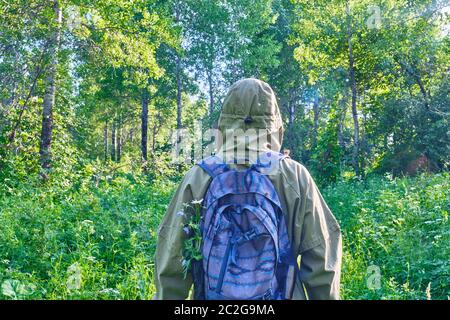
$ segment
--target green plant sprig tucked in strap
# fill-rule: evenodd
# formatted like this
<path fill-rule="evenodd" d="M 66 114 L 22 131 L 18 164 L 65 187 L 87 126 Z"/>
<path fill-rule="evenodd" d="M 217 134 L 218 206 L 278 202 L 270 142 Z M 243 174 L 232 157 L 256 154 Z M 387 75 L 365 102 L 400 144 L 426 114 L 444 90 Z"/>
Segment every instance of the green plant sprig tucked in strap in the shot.
<path fill-rule="evenodd" d="M 200 249 L 202 238 L 201 229 L 200 229 L 202 214 L 201 215 L 203 198 L 199 200 L 194 200 L 189 203 L 184 204 L 184 211 L 176 213 L 184 219 L 184 225 L 183 229 L 186 235 L 186 237 L 183 243 L 182 256 L 182 262 L 184 277 L 186 278 L 188 274 L 192 267 L 193 261 L 200 261 L 202 258 L 201 250 Z"/>

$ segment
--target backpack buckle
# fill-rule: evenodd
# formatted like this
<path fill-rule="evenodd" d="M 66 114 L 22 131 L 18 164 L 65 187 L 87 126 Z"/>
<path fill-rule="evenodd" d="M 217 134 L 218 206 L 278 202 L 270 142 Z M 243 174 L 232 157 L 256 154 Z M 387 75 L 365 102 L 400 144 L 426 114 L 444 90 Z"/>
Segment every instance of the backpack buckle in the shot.
<path fill-rule="evenodd" d="M 271 300 L 272 298 L 272 290 L 270 289 L 266 291 L 262 298 L 262 300 Z"/>
<path fill-rule="evenodd" d="M 254 229 L 252 227 L 252 229 L 248 231 L 243 235 L 244 239 L 248 241 L 254 237 L 256 233 Z"/>

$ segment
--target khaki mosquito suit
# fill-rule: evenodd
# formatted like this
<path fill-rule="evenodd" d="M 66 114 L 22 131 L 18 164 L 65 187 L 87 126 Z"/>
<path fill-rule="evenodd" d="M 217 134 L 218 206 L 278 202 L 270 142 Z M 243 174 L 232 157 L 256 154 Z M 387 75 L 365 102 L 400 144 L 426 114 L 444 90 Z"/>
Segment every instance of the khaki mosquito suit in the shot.
<path fill-rule="evenodd" d="M 280 162 L 278 170 L 268 176 L 277 191 L 285 214 L 289 237 L 293 247 L 299 255 L 300 271 L 296 280 L 293 299 L 339 299 L 341 258 L 342 254 L 342 243 L 340 227 L 325 202 L 307 169 L 292 159 L 286 158 Z M 182 217 L 176 213 L 184 210 L 183 204 L 203 198 L 212 178 L 198 166 L 194 166 L 187 173 L 177 190 L 170 204 L 158 231 L 158 241 L 156 255 L 156 264 L 155 283 L 157 292 L 154 299 L 187 299 L 192 283 L 192 279 L 189 275 L 185 280 L 182 270 L 182 246 L 185 236 Z M 268 143 L 258 145 L 257 135 L 246 142 L 246 149 L 249 154 L 254 155 L 267 150 L 280 151 L 282 139 L 283 127 L 280 113 L 274 93 L 268 84 L 256 79 L 244 79 L 235 83 L 230 89 L 225 99 L 222 112 L 218 124 L 218 129 L 226 136 L 225 131 L 231 129 L 263 129 L 269 136 Z M 224 143 L 219 146 L 219 153 L 227 150 Z M 251 121 L 246 120 L 250 115 Z"/>

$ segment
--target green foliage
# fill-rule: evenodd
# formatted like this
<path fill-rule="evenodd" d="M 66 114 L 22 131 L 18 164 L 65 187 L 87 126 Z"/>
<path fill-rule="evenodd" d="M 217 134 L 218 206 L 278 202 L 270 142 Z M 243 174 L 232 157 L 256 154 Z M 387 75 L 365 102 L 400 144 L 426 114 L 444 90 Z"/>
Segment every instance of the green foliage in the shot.
<path fill-rule="evenodd" d="M 318 183 L 326 185 L 337 180 L 340 176 L 341 172 L 341 164 L 340 162 L 342 150 L 336 143 L 337 139 L 337 129 L 334 121 L 330 121 L 323 129 L 319 131 L 319 140 L 315 152 L 310 161 L 311 169 L 318 178 Z"/>
<path fill-rule="evenodd" d="M 108 177 L 87 168 L 83 178 L 70 185 L 48 185 L 46 189 L 37 189 L 33 181 L 0 191 L 0 299 L 150 299 L 154 293 L 153 280 L 156 231 L 176 184 L 166 182 L 150 184 L 144 176 L 118 173 Z M 342 275 L 342 299 L 428 299 L 446 299 L 450 295 L 449 280 L 450 266 L 447 255 L 447 245 L 450 240 L 448 210 L 450 202 L 447 173 L 432 176 L 424 175 L 414 178 L 393 179 L 389 177 L 372 176 L 365 181 L 342 181 L 325 188 L 323 194 L 342 227 L 344 251 Z M 380 287 L 369 287 L 372 266 L 380 267 Z M 195 255 L 195 242 L 186 246 Z"/>
<path fill-rule="evenodd" d="M 326 188 L 323 192 L 326 201 L 340 223 L 343 234 L 343 241 L 342 298 L 347 299 L 427 299 L 426 288 L 430 286 L 431 299 L 447 299 L 450 294 L 450 264 L 448 260 L 448 244 L 450 240 L 448 212 L 450 201 L 448 180 L 450 176 L 446 173 L 432 176 L 426 174 L 413 178 L 392 179 L 388 175 L 384 178 L 376 176 L 369 178 L 365 181 L 339 182 Z M 367 284 L 371 275 L 369 267 L 374 265 L 380 267 L 380 287 L 370 289 Z"/>
<path fill-rule="evenodd" d="M 374 169 L 385 172 L 406 173 L 410 161 L 414 161 L 419 155 L 425 155 L 433 164 L 429 170 L 438 171 L 448 167 L 448 151 L 449 145 L 448 126 L 448 89 L 443 89 L 448 80 L 448 32 L 444 31 L 449 15 L 444 12 L 445 3 L 441 1 L 377 1 L 315 1 L 293 0 L 292 32 L 286 41 L 293 46 L 293 57 L 299 62 L 299 69 L 307 78 L 307 88 L 315 88 L 323 102 L 321 118 L 342 124 L 345 144 L 341 146 L 341 156 L 333 161 L 333 165 L 337 166 L 351 156 L 356 144 L 354 135 L 359 135 L 358 154 L 355 161 L 368 172 Z M 327 110 L 344 112 L 343 119 L 333 118 L 334 113 Z M 350 89 L 356 90 L 356 97 L 350 97 Z M 355 102 L 355 110 L 344 113 Z M 319 149 L 312 151 L 318 156 L 323 151 Z M 356 130 L 354 122 L 359 123 L 359 134 Z M 352 82 L 352 70 L 355 77 L 354 88 Z M 306 104 L 313 99 L 305 96 Z"/>
<path fill-rule="evenodd" d="M 192 271 L 192 264 L 196 262 L 202 260 L 201 246 L 202 240 L 202 233 L 200 228 L 201 224 L 202 212 L 202 204 L 203 199 L 198 200 L 194 200 L 189 204 L 185 204 L 185 210 L 176 214 L 182 215 L 185 223 L 183 229 L 186 234 L 186 238 L 183 244 L 183 250 L 182 254 L 183 258 L 182 263 L 184 275 L 185 279 L 190 271 Z"/>
<path fill-rule="evenodd" d="M 29 299 L 49 298 L 54 299 L 151 299 L 154 292 L 152 285 L 156 231 L 160 220 L 165 211 L 172 189 L 171 185 L 151 185 L 142 177 L 123 174 L 117 174 L 112 177 L 107 177 L 108 181 L 86 177 L 75 183 L 68 185 L 48 185 L 45 189 L 37 188 L 34 182 L 30 182 L 2 191 L 0 197 L 0 282 L 2 286 L 0 298 Z"/>
<path fill-rule="evenodd" d="M 325 189 L 325 196 L 341 222 L 344 236 L 343 298 L 448 298 L 449 268 L 445 245 L 448 241 L 448 177 L 449 161 L 448 80 L 449 60 L 448 13 L 444 11 L 445 1 L 378 0 L 375 8 L 373 1 L 335 0 L 211 0 L 102 0 L 13 0 L 0 2 L 0 204 L 0 299 L 68 298 L 73 299 L 148 299 L 153 295 L 153 256 L 155 248 L 155 231 L 175 184 L 190 165 L 171 162 L 171 134 L 178 123 L 191 134 L 196 133 L 198 121 L 202 119 L 202 131 L 213 127 L 220 114 L 220 102 L 230 84 L 243 77 L 258 77 L 274 87 L 285 124 L 284 144 L 293 159 L 303 162 Z M 51 168 L 43 182 L 40 159 L 44 99 L 51 90 L 55 86 L 51 136 Z M 366 283 L 371 265 L 379 265 L 382 274 L 381 289 L 369 290 Z M 369 176 L 388 172 L 395 176 L 433 170 L 442 174 L 396 179 Z M 143 119 L 147 119 L 147 158 L 143 159 Z M 350 172 L 351 158 L 361 167 L 361 178 Z M 63 15 L 61 24 L 56 18 L 54 3 L 59 5 Z M 354 83 L 350 79 L 350 43 L 352 48 Z M 355 123 L 359 124 L 359 144 L 355 140 Z M 52 41 L 60 29 L 61 44 Z M 49 78 L 49 65 L 56 68 Z"/>

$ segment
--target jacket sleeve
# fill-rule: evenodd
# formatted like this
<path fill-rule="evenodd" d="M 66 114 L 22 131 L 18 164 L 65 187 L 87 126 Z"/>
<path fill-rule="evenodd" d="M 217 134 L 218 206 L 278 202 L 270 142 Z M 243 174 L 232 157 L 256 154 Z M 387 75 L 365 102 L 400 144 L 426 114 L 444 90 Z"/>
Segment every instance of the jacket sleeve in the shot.
<path fill-rule="evenodd" d="M 300 184 L 301 194 L 301 208 L 304 213 L 303 230 L 301 239 L 299 252 L 301 257 L 299 277 L 304 286 L 308 299 L 321 300 L 339 299 L 340 283 L 340 274 L 342 254 L 342 242 L 340 228 L 338 223 L 325 202 L 315 183 L 307 170 L 303 168 L 303 172 Z"/>
<path fill-rule="evenodd" d="M 202 199 L 207 188 L 209 176 L 199 167 L 195 166 L 187 173 L 174 195 L 169 205 L 166 213 L 159 227 L 155 261 L 155 282 L 156 292 L 154 299 L 160 300 L 164 299 L 179 300 L 187 298 L 192 284 L 192 278 L 189 274 L 185 279 L 183 272 L 181 260 L 182 260 L 182 248 L 185 235 L 183 230 L 184 222 L 183 217 L 176 213 L 184 212 L 184 204 L 188 204 L 193 200 L 197 200 Z"/>

